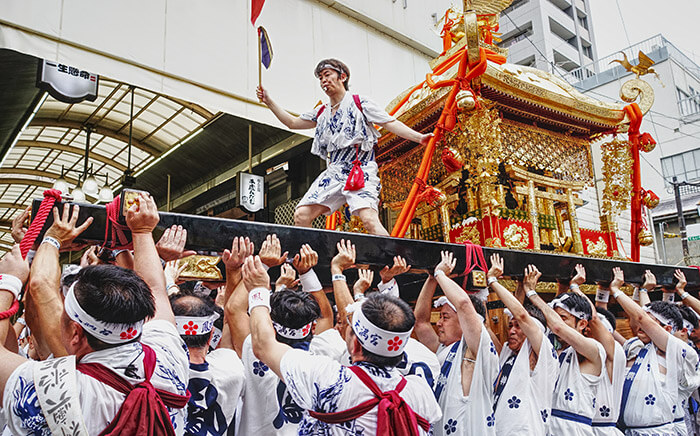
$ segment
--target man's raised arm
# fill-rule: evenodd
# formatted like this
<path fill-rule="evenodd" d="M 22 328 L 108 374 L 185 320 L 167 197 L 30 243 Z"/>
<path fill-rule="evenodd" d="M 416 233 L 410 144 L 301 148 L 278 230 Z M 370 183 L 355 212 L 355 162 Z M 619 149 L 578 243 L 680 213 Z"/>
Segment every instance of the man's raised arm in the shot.
<path fill-rule="evenodd" d="M 226 268 L 226 286 L 224 307 L 226 322 L 230 332 L 234 349 L 241 358 L 244 340 L 250 333 L 250 324 L 247 312 L 248 307 L 247 296 L 247 292 L 243 284 L 241 268 L 244 261 L 247 257 L 253 255 L 254 251 L 254 244 L 250 241 L 248 237 L 234 237 L 231 250 L 225 250 L 221 256 Z"/>
<path fill-rule="evenodd" d="M 88 227 L 93 221 L 92 217 L 88 218 L 82 225 L 76 227 L 79 210 L 79 205 L 74 205 L 71 212 L 70 204 L 64 204 L 62 213 L 59 217 L 58 208 L 53 209 L 54 222 L 47 231 L 43 241 L 37 249 L 31 268 L 31 280 L 26 301 L 26 314 L 25 318 L 32 333 L 39 356 L 45 359 L 51 354 L 57 357 L 67 355 L 66 351 L 60 336 L 60 320 L 63 309 L 63 300 L 61 295 L 59 253 L 60 247 L 67 247 L 71 245 L 74 239 Z"/>
<path fill-rule="evenodd" d="M 504 263 L 501 257 L 497 254 L 491 255 L 491 267 L 487 274 L 487 284 L 493 289 L 517 322 L 521 329 L 528 339 L 535 354 L 539 353 L 543 337 L 543 332 L 518 299 L 502 285 L 498 282 L 498 278 L 503 274 Z M 532 273 L 524 277 L 523 286 L 530 288 L 535 288 L 539 275 Z"/>
<path fill-rule="evenodd" d="M 524 282 L 526 295 L 535 306 L 542 311 L 547 321 L 547 325 L 553 333 L 574 348 L 576 352 L 584 357 L 594 364 L 596 374 L 600 374 L 604 362 L 601 361 L 596 340 L 586 337 L 573 328 L 567 325 L 556 311 L 552 308 L 536 293 L 535 289 Z M 534 265 L 529 265 L 525 271 L 525 276 L 534 274 L 538 280 L 541 274 Z"/>
<path fill-rule="evenodd" d="M 175 324 L 174 315 L 167 295 L 165 277 L 152 233 L 160 220 L 155 202 L 148 193 L 139 193 L 138 200 L 127 210 L 126 219 L 127 225 L 131 231 L 134 250 L 134 270 L 145 282 L 149 287 L 154 297 L 155 309 L 155 314 L 152 320 L 165 320 Z"/>
<path fill-rule="evenodd" d="M 287 127 L 291 129 L 310 129 L 316 127 L 316 122 L 302 119 L 289 113 L 271 99 L 266 89 L 259 85 L 256 91 L 258 99 L 268 107 L 278 119 L 281 122 Z"/>
<path fill-rule="evenodd" d="M 433 298 L 437 285 L 437 280 L 429 273 L 418 296 L 414 310 L 415 322 L 414 332 L 419 341 L 433 352 L 436 352 L 440 344 L 438 336 L 432 326 L 430 321 L 432 310 Z"/>
<path fill-rule="evenodd" d="M 647 334 L 654 344 L 658 348 L 665 352 L 670 334 L 644 311 L 642 307 L 637 304 L 620 289 L 624 282 L 624 274 L 620 267 L 614 267 L 613 272 L 614 278 L 610 285 L 613 296 L 630 318 L 630 322 L 636 322 L 639 327 Z"/>

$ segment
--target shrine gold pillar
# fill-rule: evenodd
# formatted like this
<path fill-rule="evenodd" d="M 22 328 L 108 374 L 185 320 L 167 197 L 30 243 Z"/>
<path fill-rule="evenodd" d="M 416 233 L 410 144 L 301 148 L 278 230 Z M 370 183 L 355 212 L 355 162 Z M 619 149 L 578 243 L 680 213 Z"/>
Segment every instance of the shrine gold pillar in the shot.
<path fill-rule="evenodd" d="M 567 201 L 567 209 L 570 226 L 572 235 L 573 243 L 572 247 L 574 252 L 581 254 L 583 254 L 583 249 L 581 237 L 580 232 L 577 221 L 576 210 L 575 206 L 573 193 L 572 189 L 568 188 L 566 189 Z"/>
<path fill-rule="evenodd" d="M 540 234 L 538 216 L 537 200 L 534 181 L 530 180 L 527 182 L 528 192 L 528 206 L 530 221 L 532 225 L 533 241 L 534 250 L 540 249 Z"/>
<path fill-rule="evenodd" d="M 444 241 L 446 242 L 450 242 L 449 238 L 449 234 L 451 229 L 449 210 L 447 202 L 440 206 L 440 214 L 443 233 Z"/>

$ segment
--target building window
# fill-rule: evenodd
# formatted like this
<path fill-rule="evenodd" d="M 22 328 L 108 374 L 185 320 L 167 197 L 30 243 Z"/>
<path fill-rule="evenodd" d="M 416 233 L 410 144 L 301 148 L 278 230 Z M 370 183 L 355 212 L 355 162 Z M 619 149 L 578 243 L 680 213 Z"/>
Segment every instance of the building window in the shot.
<path fill-rule="evenodd" d="M 582 49 L 585 56 L 586 56 L 590 59 L 594 59 L 593 58 L 592 46 L 590 46 L 582 45 Z"/>
<path fill-rule="evenodd" d="M 685 92 L 685 91 L 677 87 L 676 89 L 679 108 L 680 113 L 682 117 L 692 116 L 700 113 L 700 94 L 696 90 L 689 86 L 689 92 Z"/>
<path fill-rule="evenodd" d="M 588 25 L 588 21 L 586 16 L 578 16 L 578 19 L 579 23 L 584 29 L 589 30 Z"/>
<path fill-rule="evenodd" d="M 700 180 L 700 148 L 672 156 L 662 158 L 661 161 L 663 174 L 666 180 L 671 180 L 674 176 L 678 178 L 679 181 L 688 181 L 690 182 Z"/>
<path fill-rule="evenodd" d="M 511 33 L 510 35 L 506 35 L 503 39 L 498 45 L 503 48 L 507 48 L 520 41 L 525 39 L 533 34 L 532 29 L 532 23 L 530 22 L 515 30 L 515 33 Z"/>

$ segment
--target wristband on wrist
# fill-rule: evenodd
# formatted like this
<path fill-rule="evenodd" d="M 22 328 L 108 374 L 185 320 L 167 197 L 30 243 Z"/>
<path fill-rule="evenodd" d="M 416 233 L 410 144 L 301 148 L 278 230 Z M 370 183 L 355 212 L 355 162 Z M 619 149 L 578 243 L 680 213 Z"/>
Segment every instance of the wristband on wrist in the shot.
<path fill-rule="evenodd" d="M 580 288 L 578 284 L 574 283 L 570 283 L 569 288 L 569 289 L 573 291 L 576 290 L 580 290 Z"/>
<path fill-rule="evenodd" d="M 689 292 L 685 291 L 680 295 L 681 300 L 683 300 L 690 296 Z"/>
<path fill-rule="evenodd" d="M 130 251 L 127 249 L 118 249 L 120 250 L 116 250 L 112 251 L 112 254 L 114 258 L 115 258 L 124 252 Z"/>
<path fill-rule="evenodd" d="M 47 243 L 53 246 L 58 250 L 60 250 L 61 246 L 61 242 L 56 239 L 56 238 L 49 236 L 45 236 L 42 241 L 42 244 Z"/>
<path fill-rule="evenodd" d="M 535 290 L 531 290 L 526 292 L 526 297 L 529 298 L 533 297 L 533 296 L 537 295 L 537 292 Z"/>
<path fill-rule="evenodd" d="M 354 301 L 358 301 L 364 299 L 365 297 L 364 293 L 356 293 L 354 296 Z"/>
<path fill-rule="evenodd" d="M 632 297 L 633 301 L 639 302 L 640 300 L 640 288 L 635 287 L 633 293 Z M 612 295 L 615 296 L 616 294 Z"/>
<path fill-rule="evenodd" d="M 299 278 L 302 288 L 306 292 L 315 292 L 320 290 L 323 288 L 313 268 L 311 268 L 305 273 L 300 275 Z"/>
<path fill-rule="evenodd" d="M 610 292 L 611 291 L 602 289 L 598 289 L 596 293 L 595 301 L 598 302 L 607 303 L 609 300 Z"/>
<path fill-rule="evenodd" d="M 447 276 L 443 270 L 439 269 L 437 269 L 434 273 L 434 275 L 436 278 L 441 275 Z"/>
<path fill-rule="evenodd" d="M 497 277 L 489 277 L 487 280 L 487 286 L 489 286 L 494 283 L 499 281 Z"/>
<path fill-rule="evenodd" d="M 261 306 L 268 308 L 270 311 L 270 299 L 271 291 L 264 287 L 258 287 L 250 291 L 248 298 L 248 313 L 250 314 L 252 310 L 256 307 Z"/>
<path fill-rule="evenodd" d="M 22 281 L 15 276 L 8 274 L 0 274 L 0 289 L 10 291 L 14 296 L 15 300 L 17 300 L 21 291 L 22 287 Z"/>
<path fill-rule="evenodd" d="M 613 297 L 617 300 L 620 295 L 624 294 L 624 292 L 622 290 L 618 289 L 613 293 Z M 596 301 L 598 301 L 597 299 L 596 297 Z M 635 289 L 636 291 L 636 288 Z M 637 300 L 638 302 L 638 299 Z M 607 303 L 607 300 L 606 301 Z"/>
<path fill-rule="evenodd" d="M 342 274 L 333 274 L 332 279 L 332 281 L 347 281 L 346 276 Z"/>

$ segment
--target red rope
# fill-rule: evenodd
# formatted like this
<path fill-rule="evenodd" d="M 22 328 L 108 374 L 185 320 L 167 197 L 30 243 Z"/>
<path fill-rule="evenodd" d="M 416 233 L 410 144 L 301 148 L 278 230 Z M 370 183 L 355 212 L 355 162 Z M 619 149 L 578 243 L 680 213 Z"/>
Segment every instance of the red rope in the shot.
<path fill-rule="evenodd" d="M 24 237 L 20 243 L 20 250 L 23 258 L 26 258 L 27 254 L 34 244 L 36 239 L 41 231 L 56 201 L 61 201 L 61 194 L 60 190 L 50 189 L 43 192 L 44 197 L 35 217 L 33 218 L 29 227 Z"/>
<path fill-rule="evenodd" d="M 0 312 L 0 320 L 3 320 L 11 317 L 17 313 L 19 309 L 19 302 L 16 298 L 13 303 L 9 309 L 3 312 Z"/>
<path fill-rule="evenodd" d="M 465 249 L 465 268 L 462 275 L 464 275 L 464 279 L 462 287 L 466 288 L 469 273 L 473 271 L 477 267 L 484 272 L 488 271 L 482 247 L 476 244 L 466 242 L 464 243 Z"/>
<path fill-rule="evenodd" d="M 120 224 L 118 221 L 121 204 L 121 196 L 117 196 L 112 202 L 106 204 L 107 221 L 105 227 L 105 234 L 103 247 L 106 246 L 111 249 L 132 249 L 133 245 L 126 233 L 129 229 L 128 226 Z"/>

